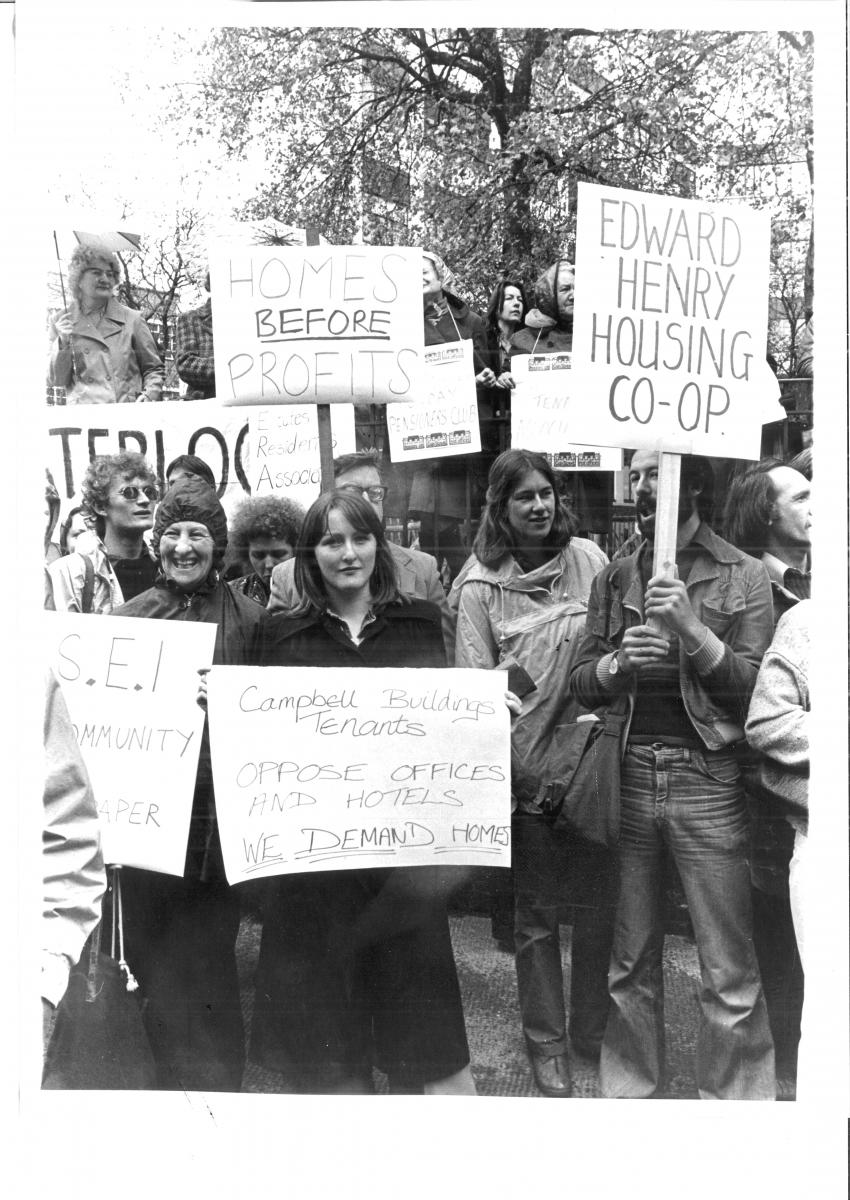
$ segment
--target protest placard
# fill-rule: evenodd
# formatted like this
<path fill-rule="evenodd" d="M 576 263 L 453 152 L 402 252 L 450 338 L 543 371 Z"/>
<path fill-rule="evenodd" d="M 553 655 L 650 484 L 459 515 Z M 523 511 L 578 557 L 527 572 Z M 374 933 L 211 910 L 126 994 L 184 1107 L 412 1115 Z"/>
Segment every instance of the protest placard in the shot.
<path fill-rule="evenodd" d="M 189 403 L 167 402 L 152 404 L 79 405 L 44 408 L 42 416 L 47 462 L 61 498 L 63 512 L 80 501 L 80 486 L 83 475 L 93 455 L 118 454 L 125 449 L 143 454 L 163 485 L 166 466 L 180 454 L 195 454 L 211 467 L 224 508 L 229 511 L 248 491 L 248 477 L 245 470 L 248 430 L 248 414 L 222 405 L 216 401 L 198 401 Z"/>
<path fill-rule="evenodd" d="M 286 406 L 247 408 L 249 431 L 247 442 L 249 463 L 248 476 L 252 494 L 257 496 L 276 495 L 289 497 L 308 507 L 321 491 L 321 471 L 317 406 Z M 331 410 L 332 456 L 354 452 L 356 448 L 353 405 L 334 405 Z"/>
<path fill-rule="evenodd" d="M 759 458 L 763 422 L 784 419 L 778 384 L 766 362 L 770 215 L 741 205 L 720 204 L 580 183 L 578 193 L 573 369 L 575 394 L 581 396 L 583 436 L 596 444 L 743 458 Z"/>
<path fill-rule="evenodd" d="M 416 401 L 394 405 L 386 410 L 391 461 L 396 462 L 480 452 L 481 446 L 473 361 L 473 346 L 470 340 L 456 341 L 425 349 L 424 394 Z"/>
<path fill-rule="evenodd" d="M 80 750 L 89 773 L 100 820 L 105 861 L 175 875 L 183 873 L 204 716 L 197 704 L 198 669 L 211 664 L 216 630 L 213 624 L 47 612 L 43 616 L 48 659 L 60 682 Z"/>
<path fill-rule="evenodd" d="M 577 435 L 582 431 L 584 407 L 573 399 L 570 352 L 560 352 L 551 354 L 516 355 L 511 359 L 511 373 L 517 385 L 511 394 L 511 447 L 545 453 L 556 469 L 583 470 L 619 470 L 622 466 L 622 452 L 614 448 L 585 445 Z"/>
<path fill-rule="evenodd" d="M 208 679 L 208 704 L 217 811 L 226 873 L 231 882 L 270 875 L 393 865 L 460 864 L 510 865 L 510 777 L 509 714 L 504 702 L 505 676 L 493 671 L 417 669 L 356 669 L 215 667 Z"/>
<path fill-rule="evenodd" d="M 348 402 L 385 403 L 408 399 L 419 390 L 423 352 L 421 250 L 402 247 L 267 246 L 219 247 L 209 249 L 217 395 L 227 405 Z"/>

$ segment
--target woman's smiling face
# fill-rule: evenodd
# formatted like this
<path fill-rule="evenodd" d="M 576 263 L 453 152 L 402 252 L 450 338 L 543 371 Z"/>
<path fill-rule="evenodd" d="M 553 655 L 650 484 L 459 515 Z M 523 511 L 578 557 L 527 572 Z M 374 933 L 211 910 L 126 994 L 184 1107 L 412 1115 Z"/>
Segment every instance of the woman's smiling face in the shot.
<path fill-rule="evenodd" d="M 206 579 L 213 565 L 215 544 L 206 525 L 195 521 L 183 520 L 170 523 L 162 533 L 159 544 L 160 561 L 164 575 L 182 590 L 190 591 L 198 588 Z"/>
<path fill-rule="evenodd" d="M 557 505 L 557 498 L 550 483 L 540 471 L 532 470 L 525 473 L 513 490 L 507 503 L 506 518 L 514 538 L 514 544 L 518 547 L 534 547 L 544 543 L 551 530 Z"/>

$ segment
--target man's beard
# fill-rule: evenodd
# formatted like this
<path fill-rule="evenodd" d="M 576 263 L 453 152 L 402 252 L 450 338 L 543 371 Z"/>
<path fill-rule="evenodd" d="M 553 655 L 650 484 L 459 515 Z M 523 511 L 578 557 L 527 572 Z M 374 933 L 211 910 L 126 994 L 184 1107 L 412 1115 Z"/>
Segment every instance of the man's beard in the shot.
<path fill-rule="evenodd" d="M 640 533 L 650 542 L 654 541 L 657 501 L 653 498 L 636 502 L 635 515 Z M 690 518 L 695 511 L 693 498 L 689 492 L 680 490 L 678 506 L 677 527 L 683 526 Z"/>

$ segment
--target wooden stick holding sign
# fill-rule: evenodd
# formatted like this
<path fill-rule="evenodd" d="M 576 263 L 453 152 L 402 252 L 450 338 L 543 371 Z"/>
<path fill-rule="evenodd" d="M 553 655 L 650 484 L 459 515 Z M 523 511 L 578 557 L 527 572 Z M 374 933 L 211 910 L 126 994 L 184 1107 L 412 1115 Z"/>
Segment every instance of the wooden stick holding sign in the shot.
<path fill-rule="evenodd" d="M 681 454 L 659 451 L 653 554 L 653 575 L 659 575 L 671 579 L 675 577 L 679 506 Z M 665 623 L 656 617 L 650 617 L 646 623 L 654 632 L 666 633 Z"/>
<path fill-rule="evenodd" d="M 321 487 L 322 493 L 333 489 L 333 440 L 330 407 L 328 403 L 318 403 L 317 408 L 317 415 L 321 478 Z M 308 246 L 315 246 L 320 244 L 318 227 L 308 224 L 305 228 L 305 241 Z"/>

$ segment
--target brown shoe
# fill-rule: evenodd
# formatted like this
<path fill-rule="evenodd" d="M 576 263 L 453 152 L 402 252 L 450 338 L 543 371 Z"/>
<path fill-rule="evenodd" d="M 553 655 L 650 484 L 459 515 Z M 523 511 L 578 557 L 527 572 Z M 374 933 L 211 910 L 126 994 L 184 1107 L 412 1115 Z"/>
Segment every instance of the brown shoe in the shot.
<path fill-rule="evenodd" d="M 547 1057 L 531 1055 L 531 1061 L 535 1083 L 542 1094 L 549 1097 L 570 1097 L 572 1093 L 572 1087 L 567 1055 L 563 1053 Z"/>

